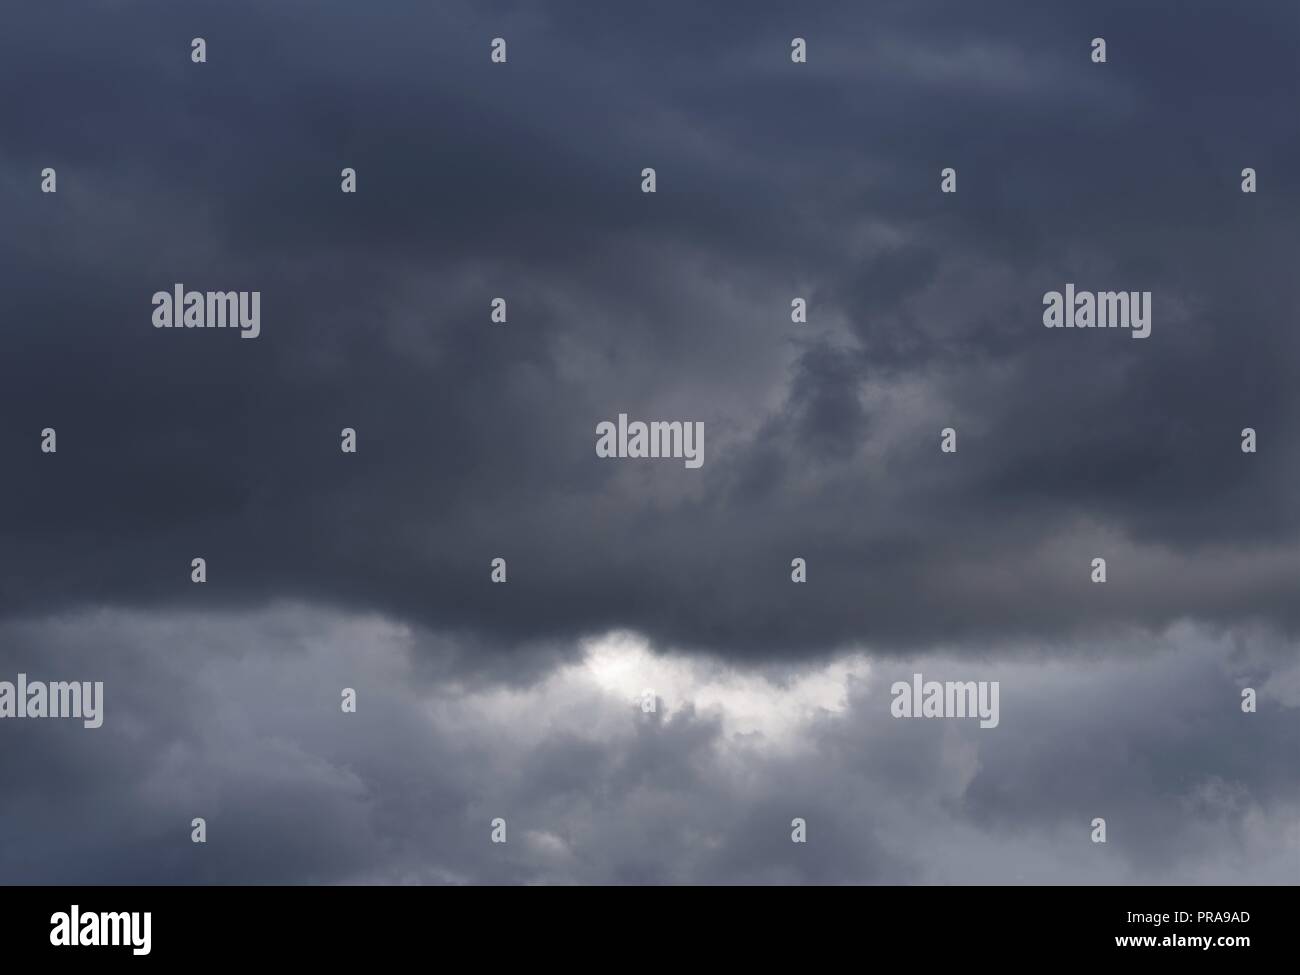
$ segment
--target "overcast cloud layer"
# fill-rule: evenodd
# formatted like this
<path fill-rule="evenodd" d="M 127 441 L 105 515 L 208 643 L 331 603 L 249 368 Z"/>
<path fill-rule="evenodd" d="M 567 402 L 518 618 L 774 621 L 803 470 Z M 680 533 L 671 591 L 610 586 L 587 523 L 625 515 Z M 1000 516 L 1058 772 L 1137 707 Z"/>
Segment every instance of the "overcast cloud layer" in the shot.
<path fill-rule="evenodd" d="M 8 342 L 0 367 L 0 678 L 104 680 L 106 722 L 0 721 L 0 882 L 1296 883 L 1300 877 L 1300 406 L 1294 262 L 1300 230 L 1296 6 L 1161 3 L 908 2 L 787 4 L 149 2 L 23 4 L 0 37 L 0 317 Z M 150 296 L 179 282 L 198 290 L 261 290 L 262 336 L 151 328 Z M 1001 724 L 891 719 L 889 684 L 918 672 L 936 679 L 1001 681 Z M 705 466 L 597 459 L 594 426 L 618 415 L 705 423 Z M 1042 328 L 1042 295 L 1065 287 L 1153 292 L 1152 336 Z M 792 297 L 809 299 L 809 324 L 790 324 Z M 488 323 L 495 296 L 509 300 L 509 324 Z M 489 63 L 490 39 L 507 38 L 509 63 Z M 189 843 L 192 817 L 208 819 L 209 843 Z M 509 844 L 488 842 L 495 816 L 510 822 Z M 1092 37 L 1107 37 L 1108 64 L 1089 62 Z M 357 688 L 357 714 L 339 712 L 340 688 Z M 789 61 L 793 36 L 808 39 L 808 64 Z M 508 584 L 488 581 L 495 556 L 509 560 Z M 808 844 L 790 843 L 791 818 L 808 820 Z M 358 193 L 338 192 L 343 166 L 358 171 Z M 38 450 L 43 427 L 58 429 L 58 454 Z M 358 430 L 358 453 L 339 452 L 342 427 Z M 808 559 L 808 584 L 790 583 L 793 557 Z M 658 193 L 640 193 L 642 167 L 657 168 Z M 58 169 L 58 193 L 38 192 L 45 166 Z M 959 193 L 938 192 L 946 166 L 958 169 Z M 1089 582 L 1093 557 L 1108 559 L 1107 584 Z M 208 41 L 208 64 L 189 62 L 194 36 Z M 207 558 L 209 582 L 190 583 L 193 557 Z M 1239 192 L 1245 166 L 1258 170 L 1259 193 Z M 938 450 L 946 426 L 959 430 L 956 455 Z M 1258 453 L 1239 450 L 1244 426 L 1258 430 Z M 1105 846 L 1088 840 L 1097 816 L 1109 823 Z M 1241 712 L 1242 688 L 1258 690 L 1258 712 Z"/>

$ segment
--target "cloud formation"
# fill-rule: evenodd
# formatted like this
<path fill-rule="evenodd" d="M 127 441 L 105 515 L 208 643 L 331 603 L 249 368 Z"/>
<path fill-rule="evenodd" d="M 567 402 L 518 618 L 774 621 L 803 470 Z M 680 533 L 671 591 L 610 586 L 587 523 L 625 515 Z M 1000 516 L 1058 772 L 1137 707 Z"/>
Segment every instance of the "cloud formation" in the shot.
<path fill-rule="evenodd" d="M 94 612 L 62 620 L 4 626 L 3 671 L 87 673 L 106 681 L 106 722 L 94 734 L 53 722 L 8 722 L 0 769 L 9 783 L 0 810 L 11 827 L 0 870 L 9 882 L 272 883 L 1104 883 L 1293 882 L 1300 859 L 1300 788 L 1292 772 L 1300 732 L 1288 649 L 1257 641 L 1249 651 L 1188 628 L 1117 664 L 1110 648 L 1064 647 L 1053 662 L 970 662 L 957 656 L 885 661 L 855 656 L 814 668 L 739 668 L 690 656 L 660 656 L 633 634 L 612 632 L 583 645 L 571 659 L 526 683 L 452 681 L 425 668 L 446 649 L 428 633 L 382 619 L 282 603 L 254 614 Z M 890 717 L 890 684 L 917 671 L 931 678 L 996 679 L 1004 687 L 998 728 L 951 720 L 901 720 Z M 1262 685 L 1259 713 L 1240 713 L 1238 688 L 1265 673 L 1291 675 Z M 1094 815 L 1108 820 L 1108 845 L 1088 842 Z M 187 842 L 193 816 L 207 819 L 208 844 Z M 357 691 L 357 712 L 345 715 L 337 706 L 343 686 Z M 795 816 L 809 824 L 806 846 L 788 840 Z M 489 823 L 499 816 L 507 823 L 507 843 L 493 845 Z M 655 693 L 652 713 L 641 705 L 647 688 Z"/>
<path fill-rule="evenodd" d="M 22 96 L 0 102 L 0 316 L 10 342 L 0 367 L 0 620 L 8 669 L 107 681 L 107 726 L 92 737 L 56 725 L 0 726 L 0 763 L 24 784 L 2 801 L 27 839 L 1 856 L 6 876 L 27 881 L 1276 882 L 1300 878 L 1295 836 L 1300 427 L 1291 232 L 1300 216 L 1300 136 L 1287 124 L 1298 13 L 1284 2 L 1191 11 L 1179 4 L 827 3 L 805 11 L 764 1 L 733 15 L 680 2 L 629 11 L 581 4 L 147 2 L 64 13 L 56 3 L 15 11 L 0 41 L 0 75 Z M 1003 674 L 1004 722 L 990 731 L 889 719 L 886 688 L 909 671 Z M 255 340 L 150 327 L 150 295 L 174 285 L 262 292 L 262 334 Z M 594 455 L 595 424 L 621 414 L 705 423 L 705 466 L 602 461 Z M 1043 329 L 1041 295 L 1066 284 L 1153 292 L 1152 336 Z M 627 673 L 670 697 L 651 720 L 632 707 Z M 230 856 L 188 844 L 185 825 L 201 808 Z M 511 820 L 509 854 L 485 845 L 484 816 Z M 1099 853 L 1085 823 L 1109 809 L 1112 839 Z M 340 687 L 358 686 L 363 706 L 343 724 Z M 794 815 L 811 823 L 806 851 L 787 841 Z M 1239 712 L 1242 682 L 1260 689 L 1259 713 Z M 489 301 L 507 298 L 509 324 L 489 324 Z M 58 193 L 37 192 L 42 167 L 58 168 Z M 1095 35 L 1109 38 L 1109 63 L 1088 62 Z M 1238 191 L 1243 166 L 1261 174 L 1258 195 Z M 208 39 L 209 63 L 189 62 L 191 37 Z M 638 192 L 642 166 L 658 170 L 656 195 Z M 338 192 L 342 167 L 357 169 L 358 194 Z M 507 65 L 488 62 L 495 36 L 510 42 Z M 789 62 L 793 36 L 808 39 L 808 64 Z M 509 560 L 509 584 L 488 582 L 496 556 Z M 44 427 L 58 429 L 57 455 L 37 450 Z M 358 430 L 357 454 L 338 451 L 342 427 Z M 808 299 L 808 324 L 790 323 L 792 298 Z M 790 583 L 791 558 L 807 559 L 808 584 Z M 1095 556 L 1108 559 L 1107 585 L 1088 581 Z M 943 427 L 959 431 L 956 455 L 938 450 Z M 958 169 L 958 193 L 937 191 L 946 166 Z M 1244 426 L 1259 431 L 1256 455 L 1238 449 Z M 189 582 L 193 557 L 207 559 L 209 582 Z"/>

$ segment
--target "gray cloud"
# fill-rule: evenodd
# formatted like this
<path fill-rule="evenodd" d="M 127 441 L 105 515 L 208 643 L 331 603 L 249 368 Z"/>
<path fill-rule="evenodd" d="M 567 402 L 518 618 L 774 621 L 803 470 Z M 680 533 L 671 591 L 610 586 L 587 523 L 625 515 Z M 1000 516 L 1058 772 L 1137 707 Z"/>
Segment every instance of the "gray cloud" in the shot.
<path fill-rule="evenodd" d="M 13 467 L 7 529 L 17 540 L 4 587 L 6 612 L 108 599 L 144 606 L 192 599 L 180 568 L 201 548 L 214 564 L 213 597 L 245 604 L 280 594 L 339 600 L 502 638 L 569 638 L 610 625 L 633 625 L 669 642 L 764 656 L 875 639 L 916 643 L 980 636 L 1018 610 L 1028 579 L 954 589 L 937 564 L 1022 564 L 1084 516 L 1137 543 L 1204 561 L 1210 544 L 1290 569 L 1298 529 L 1288 487 L 1300 466 L 1288 430 L 1298 410 L 1281 370 L 1296 356 L 1275 254 L 1292 203 L 1276 133 L 1245 153 L 1267 176 L 1267 207 L 1239 195 L 1230 151 L 1170 154 L 1184 118 L 1165 109 L 1158 73 L 1134 65 L 1162 59 L 1160 13 L 1127 14 L 1114 65 L 1088 66 L 1068 21 L 1004 17 L 997 32 L 939 7 L 923 18 L 896 6 L 869 24 L 832 7 L 802 28 L 814 50 L 808 79 L 787 77 L 784 16 L 695 32 L 665 11 L 603 35 L 551 13 L 505 13 L 517 60 L 498 72 L 471 55 L 473 12 L 418 78 L 353 49 L 365 37 L 415 55 L 399 11 L 358 20 L 339 9 L 306 32 L 283 12 L 207 11 L 213 62 L 200 68 L 169 49 L 195 17 L 168 10 L 124 44 L 119 23 L 86 21 L 72 37 L 31 29 L 18 63 L 72 65 L 8 119 L 11 184 L 43 162 L 63 163 L 61 194 L 19 196 L 6 310 L 25 343 L 3 395 Z M 1142 581 L 1141 600 L 1081 605 L 1080 573 L 1060 573 L 1035 624 L 1042 636 L 1114 621 L 1163 626 L 1183 616 L 1296 623 L 1284 580 L 1226 594 L 1214 612 L 1176 577 Z M 711 446 L 705 471 L 614 472 L 591 456 L 595 422 L 623 411 L 704 419 Z M 267 329 L 255 347 L 148 328 L 146 296 L 173 281 L 264 289 Z M 1042 331 L 1037 296 L 1074 278 L 1154 290 L 1155 336 L 1142 344 Z M 794 611 L 781 568 L 795 551 L 815 554 L 823 594 L 794 641 L 764 611 Z M 525 579 L 506 615 L 480 584 L 486 557 L 512 555 Z M 89 86 L 88 61 L 116 74 L 129 112 Z M 866 72 L 873 95 L 846 103 L 814 97 Z M 63 428 L 57 461 L 23 448 L 45 424 Z M 651 203 L 634 190 L 641 164 L 658 164 L 665 191 Z M 1206 27 L 1229 58 L 1242 30 L 1228 13 Z M 847 591 L 884 593 L 897 612 L 859 612 Z M 959 166 L 962 193 L 944 199 L 933 186 L 941 164 Z M 344 424 L 361 431 L 361 454 L 343 463 L 334 442 Z M 680 70 L 672 84 L 649 83 L 660 43 Z M 333 175 L 343 162 L 360 169 L 362 193 L 344 198 Z M 486 301 L 509 296 L 511 326 L 486 328 Z M 1241 425 L 1260 428 L 1263 452 L 1244 458 L 1235 447 Z M 810 327 L 788 325 L 789 295 L 811 297 Z M 939 426 L 963 432 L 959 459 L 937 454 Z M 65 125 L 67 109 L 95 106 L 91 127 Z M 1206 200 L 1216 223 L 1196 224 L 1187 200 Z M 849 56 L 860 44 L 880 55 L 864 69 Z M 639 108 L 634 118 L 618 110 L 619 84 Z M 299 38 L 273 59 L 270 40 Z M 108 154 L 105 113 L 119 124 Z M 1078 135 L 1079 113 L 1099 136 Z"/>
<path fill-rule="evenodd" d="M 619 11 L 582 4 L 293 3 L 117 4 L 63 17 L 57 4 L 16 12 L 0 40 L 0 72 L 21 95 L 0 104 L 0 314 L 10 340 L 0 368 L 0 612 L 28 666 L 88 661 L 90 637 L 57 621 L 117 620 L 100 657 L 130 690 L 100 745 L 66 729 L 1 729 L 0 758 L 31 786 L 8 801 L 44 844 L 65 838 L 76 856 L 7 851 L 8 873 L 21 878 L 703 881 L 1270 880 L 1287 866 L 1266 853 L 1294 812 L 1294 669 L 1300 456 L 1290 229 L 1300 217 L 1300 142 L 1288 118 L 1297 12 L 1283 2 L 1191 12 L 1176 4 L 901 3 L 749 4 L 741 17 L 682 3 Z M 861 652 L 883 669 L 938 659 L 1014 669 L 1034 732 L 976 736 L 979 770 L 969 779 L 968 742 L 884 722 L 871 698 L 811 735 L 832 759 L 810 766 L 762 749 L 719 765 L 720 724 L 701 710 L 621 729 L 613 741 L 545 732 L 526 775 L 479 715 L 430 740 L 417 696 L 389 674 L 373 676 L 395 724 L 327 725 L 349 647 L 391 639 L 349 630 L 357 618 L 413 635 L 399 656 L 427 698 L 530 692 L 573 665 L 586 638 L 627 629 L 673 660 L 799 679 Z M 263 335 L 254 342 L 149 327 L 149 295 L 175 283 L 263 291 Z M 705 422 L 705 467 L 603 463 L 593 453 L 595 423 L 618 414 Z M 1043 330 L 1040 297 L 1065 284 L 1153 291 L 1152 337 Z M 269 678 L 300 689 L 312 660 L 335 677 L 281 725 L 239 724 L 261 655 Z M 1269 646 L 1256 681 L 1287 702 L 1239 727 L 1219 711 L 1236 657 Z M 193 804 L 219 806 L 233 860 L 167 844 Z M 1099 720 L 1129 681 L 1156 698 L 1163 679 L 1179 682 L 1183 725 L 1144 719 L 1137 703 Z M 539 812 L 507 856 L 479 849 L 482 817 L 498 804 Z M 780 834 L 792 788 L 829 844 L 793 852 Z M 1094 805 L 1120 810 L 1107 861 L 1073 830 Z M 1056 666 L 1078 668 L 1095 699 L 1061 709 Z M 863 758 L 854 741 L 901 738 L 907 759 Z M 428 765 L 401 760 L 400 734 L 427 742 Z M 942 782 L 908 781 L 927 760 L 947 762 Z M 267 635 L 284 601 L 313 607 Z M 177 671 L 160 647 L 200 640 Z M 1111 63 L 1088 63 L 1088 39 L 1107 36 Z M 488 301 L 509 299 L 510 324 L 489 326 Z M 809 298 L 809 325 L 789 323 L 791 297 Z M 941 167 L 959 169 L 959 194 L 937 192 Z M 493 36 L 509 39 L 509 65 L 487 62 Z M 510 560 L 509 585 L 487 582 L 494 556 Z M 188 63 L 194 35 L 209 39 L 210 64 Z M 359 170 L 358 195 L 337 192 L 342 166 Z M 809 39 L 810 64 L 789 64 L 794 35 Z M 58 194 L 36 192 L 45 165 L 59 168 Z M 338 452 L 341 427 L 359 430 L 359 454 Z M 1258 196 L 1237 191 L 1246 165 L 1261 173 Z M 36 449 L 44 426 L 59 429 L 57 456 Z M 645 165 L 660 173 L 656 197 L 637 192 Z M 1239 452 L 1241 427 L 1259 430 L 1259 454 Z M 761 785 L 750 795 L 721 773 L 738 768 Z M 1109 560 L 1107 586 L 1087 581 L 1095 555 Z M 792 557 L 808 559 L 809 584 L 788 582 Z M 960 431 L 956 456 L 937 450 L 944 426 Z M 209 583 L 188 582 L 194 556 L 209 560 Z M 1172 632 L 1196 645 L 1186 660 L 1166 648 Z M 856 771 L 838 792 L 835 761 Z"/>
<path fill-rule="evenodd" d="M 8 829 L 0 869 L 7 882 L 137 882 L 962 883 L 1293 882 L 1300 864 L 1300 791 L 1291 760 L 1299 743 L 1294 697 L 1266 690 L 1295 668 L 1293 648 L 1256 633 L 1247 650 L 1197 628 L 1179 628 L 1125 661 L 1094 647 L 1059 647 L 1051 663 L 966 660 L 938 655 L 902 660 L 855 659 L 825 668 L 746 671 L 685 656 L 662 656 L 632 635 L 606 635 L 531 682 L 468 685 L 426 672 L 427 660 L 445 652 L 432 636 L 375 616 L 349 616 L 302 605 L 280 605 L 254 614 L 99 612 L 4 627 L 3 673 L 105 681 L 105 724 L 94 732 L 61 721 L 7 720 L 0 768 L 11 785 L 0 804 Z M 889 685 L 916 672 L 930 679 L 999 679 L 1002 720 L 993 730 L 960 721 L 891 718 Z M 1261 687 L 1258 714 L 1241 713 L 1239 689 L 1249 681 Z M 192 817 L 208 820 L 208 844 L 189 843 Z M 1108 844 L 1088 841 L 1093 816 L 1107 818 Z M 357 688 L 357 714 L 340 713 L 341 688 Z M 789 842 L 792 818 L 808 821 L 808 844 Z M 657 711 L 642 712 L 641 687 L 657 685 Z M 504 817 L 509 842 L 493 845 L 489 823 Z"/>

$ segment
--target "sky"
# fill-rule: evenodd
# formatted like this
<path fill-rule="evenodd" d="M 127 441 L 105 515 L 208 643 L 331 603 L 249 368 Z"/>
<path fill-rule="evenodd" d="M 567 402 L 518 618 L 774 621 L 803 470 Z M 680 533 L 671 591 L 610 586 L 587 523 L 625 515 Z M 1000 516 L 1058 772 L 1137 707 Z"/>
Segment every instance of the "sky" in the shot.
<path fill-rule="evenodd" d="M 0 36 L 0 450 L 0 679 L 104 681 L 104 721 L 0 720 L 0 882 L 31 884 L 1293 884 L 1300 881 L 1300 360 L 1293 256 L 1300 234 L 1300 130 L 1293 124 L 1300 11 L 1292 3 L 1048 2 L 581 3 L 56 0 L 14 7 Z M 1043 295 L 1066 287 L 1152 292 L 1152 334 L 1043 328 Z M 151 295 L 185 288 L 261 292 L 261 335 L 152 327 Z M 705 464 L 597 457 L 596 425 L 618 417 L 703 422 Z M 939 681 L 998 681 L 1000 722 L 895 718 L 890 686 L 918 674 Z M 492 298 L 507 299 L 508 323 L 490 322 Z"/>

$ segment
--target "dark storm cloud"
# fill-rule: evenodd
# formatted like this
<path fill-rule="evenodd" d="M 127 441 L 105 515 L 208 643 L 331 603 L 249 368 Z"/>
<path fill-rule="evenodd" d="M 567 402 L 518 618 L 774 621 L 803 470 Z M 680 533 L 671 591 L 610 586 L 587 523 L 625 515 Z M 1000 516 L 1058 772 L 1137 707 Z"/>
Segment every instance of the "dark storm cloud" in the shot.
<path fill-rule="evenodd" d="M 584 5 L 282 5 L 106 6 L 66 19 L 57 4 L 16 13 L 2 41 L 4 72 L 22 93 L 0 107 L 6 218 L 1 306 L 10 340 L 0 391 L 6 456 L 0 608 L 10 616 L 88 605 L 239 607 L 282 596 L 377 610 L 486 646 L 549 645 L 617 626 L 722 655 L 797 657 L 856 643 L 889 650 L 939 641 L 1062 638 L 1132 623 L 1156 629 L 1183 617 L 1296 625 L 1298 425 L 1290 254 L 1300 197 L 1289 46 L 1300 26 L 1288 5 L 1190 12 L 1177 5 L 898 4 L 747 7 L 735 17 L 689 5 L 597 12 Z M 173 284 L 263 291 L 263 334 L 258 340 L 151 329 L 149 295 Z M 599 462 L 593 452 L 595 423 L 619 414 L 706 422 L 704 469 Z M 1040 296 L 1065 284 L 1154 291 L 1153 336 L 1043 330 Z M 1095 554 L 1111 559 L 1110 590 L 1086 581 Z M 789 324 L 789 299 L 810 297 L 810 325 Z M 42 165 L 59 168 L 57 196 L 35 192 Z M 510 325 L 488 325 L 488 300 L 509 299 Z M 809 38 L 810 64 L 789 64 L 789 37 Z M 1087 42 L 1107 35 L 1112 62 L 1089 64 Z M 1260 169 L 1260 195 L 1237 192 L 1243 165 Z M 507 557 L 511 583 L 491 587 L 487 562 Z M 959 194 L 938 194 L 939 169 L 958 167 Z M 211 63 L 189 64 L 188 40 L 207 37 Z M 491 66 L 486 43 L 508 38 L 510 64 Z M 339 194 L 337 171 L 357 167 L 360 193 Z M 39 455 L 37 432 L 57 427 L 59 454 Z M 644 165 L 660 170 L 656 197 L 637 192 Z M 939 454 L 939 429 L 958 428 L 959 454 Z M 793 556 L 809 559 L 809 585 L 788 583 Z M 359 454 L 338 453 L 341 427 L 359 430 Z M 204 555 L 212 581 L 193 587 L 187 566 Z M 1237 449 L 1245 425 L 1260 430 L 1259 455 Z"/>

